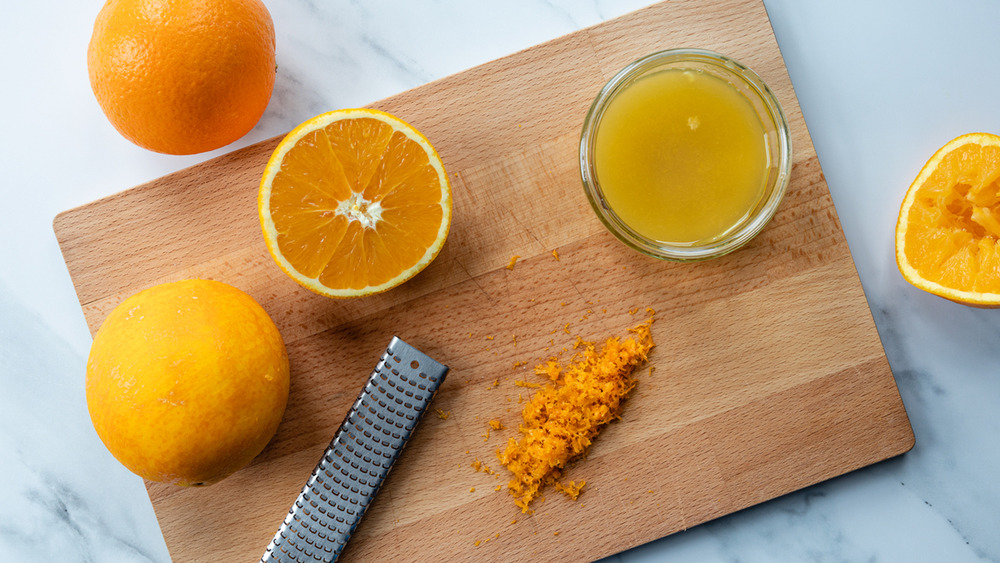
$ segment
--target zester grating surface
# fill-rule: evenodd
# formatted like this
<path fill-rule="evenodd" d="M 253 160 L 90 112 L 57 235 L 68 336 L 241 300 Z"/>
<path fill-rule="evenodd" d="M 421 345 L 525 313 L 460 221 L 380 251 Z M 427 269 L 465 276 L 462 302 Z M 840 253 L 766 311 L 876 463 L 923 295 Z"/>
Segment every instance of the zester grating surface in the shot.
<path fill-rule="evenodd" d="M 261 559 L 262 563 L 313 562 L 333 562 L 340 554 L 390 470 L 448 372 L 448 368 L 394 336 L 366 384 Z"/>

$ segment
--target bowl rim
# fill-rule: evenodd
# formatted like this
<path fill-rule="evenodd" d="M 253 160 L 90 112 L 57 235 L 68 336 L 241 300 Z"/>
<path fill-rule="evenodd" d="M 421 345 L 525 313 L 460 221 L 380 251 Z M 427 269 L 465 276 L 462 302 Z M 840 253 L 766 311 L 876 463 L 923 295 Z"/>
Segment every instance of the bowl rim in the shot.
<path fill-rule="evenodd" d="M 606 83 L 594 99 L 585 117 L 580 139 L 579 156 L 580 173 L 586 195 L 597 216 L 607 229 L 626 245 L 644 254 L 657 258 L 674 261 L 697 261 L 725 255 L 744 245 L 757 235 L 774 216 L 787 190 L 791 169 L 791 140 L 788 122 L 778 99 L 757 73 L 737 60 L 711 50 L 694 48 L 677 48 L 658 51 L 640 58 L 625 66 Z M 776 158 L 776 165 L 768 167 L 767 197 L 756 213 L 744 220 L 740 227 L 714 240 L 688 245 L 671 245 L 650 239 L 638 233 L 624 222 L 604 199 L 597 177 L 594 156 L 594 145 L 600 120 L 607 107 L 617 94 L 635 79 L 655 69 L 667 66 L 683 68 L 684 62 L 720 71 L 717 75 L 739 81 L 760 100 L 766 114 L 758 113 L 766 131 L 775 135 L 774 147 L 770 141 L 766 150 Z"/>

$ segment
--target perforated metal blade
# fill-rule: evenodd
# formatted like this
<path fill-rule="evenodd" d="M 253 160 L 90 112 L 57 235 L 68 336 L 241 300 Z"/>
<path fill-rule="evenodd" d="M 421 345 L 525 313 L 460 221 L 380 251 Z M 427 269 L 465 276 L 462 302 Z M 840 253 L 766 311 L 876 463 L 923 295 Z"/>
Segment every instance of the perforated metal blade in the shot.
<path fill-rule="evenodd" d="M 393 337 L 370 377 L 261 559 L 262 563 L 329 562 L 337 559 L 389 472 L 447 374 L 448 368 L 397 337 Z"/>

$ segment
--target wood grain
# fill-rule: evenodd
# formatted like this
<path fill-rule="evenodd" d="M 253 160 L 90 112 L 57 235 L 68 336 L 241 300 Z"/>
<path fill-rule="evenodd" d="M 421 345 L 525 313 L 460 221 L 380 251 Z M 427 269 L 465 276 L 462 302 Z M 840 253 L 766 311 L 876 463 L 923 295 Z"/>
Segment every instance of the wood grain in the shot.
<path fill-rule="evenodd" d="M 409 120 L 436 145 L 454 182 L 454 219 L 450 237 L 438 259 L 421 274 L 393 291 L 360 300 L 328 300 L 300 288 L 275 267 L 262 241 L 256 213 L 257 185 L 275 138 L 58 215 L 53 225 L 91 331 L 128 295 L 157 283 L 193 277 L 223 280 L 253 295 L 275 320 L 288 345 L 293 374 L 289 405 L 276 437 L 251 466 L 209 489 L 185 489 L 147 484 L 169 550 L 176 561 L 254 561 L 260 556 L 392 334 L 396 334 L 452 368 L 433 405 L 452 415 L 425 419 L 344 554 L 344 560 L 426 560 L 555 561 L 599 558 L 904 452 L 913 446 L 913 435 L 876 331 L 817 159 L 763 6 L 756 0 L 684 0 L 662 3 L 372 104 Z M 726 257 L 698 264 L 667 264 L 628 250 L 602 228 L 584 198 L 577 167 L 578 134 L 592 97 L 617 70 L 642 55 L 672 46 L 717 49 L 753 67 L 777 94 L 791 124 L 794 159 L 791 186 L 773 222 L 746 247 Z M 524 390 L 513 381 L 532 378 L 531 366 L 582 339 L 603 340 L 641 321 L 644 307 L 655 308 L 653 370 L 645 370 L 621 420 L 609 427 L 567 477 L 589 482 L 577 503 L 551 492 L 533 516 L 522 515 L 505 493 L 493 490 L 506 480 L 493 452 L 516 430 Z M 484 437 L 488 419 L 501 419 L 506 429 Z M 499 470 L 496 476 L 472 470 L 476 458 Z M 505 269 L 512 255 L 522 256 L 513 270 Z"/>

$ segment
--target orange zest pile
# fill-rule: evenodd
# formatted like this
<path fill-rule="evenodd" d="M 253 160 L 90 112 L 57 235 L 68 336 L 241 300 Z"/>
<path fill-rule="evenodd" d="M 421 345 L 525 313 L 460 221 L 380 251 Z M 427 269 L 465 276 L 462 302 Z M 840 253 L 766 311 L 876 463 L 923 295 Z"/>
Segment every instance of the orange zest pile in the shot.
<path fill-rule="evenodd" d="M 551 381 L 537 390 L 522 411 L 523 422 L 519 429 L 520 439 L 510 438 L 505 449 L 497 452 L 498 459 L 514 475 L 508 484 L 508 490 L 524 513 L 530 512 L 529 506 L 544 486 L 551 484 L 575 500 L 586 482 L 558 482 L 567 463 L 585 454 L 591 444 L 603 427 L 620 416 L 624 401 L 636 384 L 632 376 L 634 368 L 646 360 L 653 345 L 650 317 L 647 321 L 631 329 L 632 335 L 622 340 L 616 337 L 609 338 L 599 351 L 591 344 L 587 344 L 568 366 L 563 366 L 555 359 L 535 367 L 536 374 L 548 377 Z"/>
<path fill-rule="evenodd" d="M 897 264 L 904 278 L 916 287 L 954 301 L 975 306 L 1000 307 L 1000 178 L 1000 136 L 983 133 L 973 133 L 958 137 L 947 143 L 933 155 L 917 176 L 904 197 L 896 227 L 896 250 Z"/>

